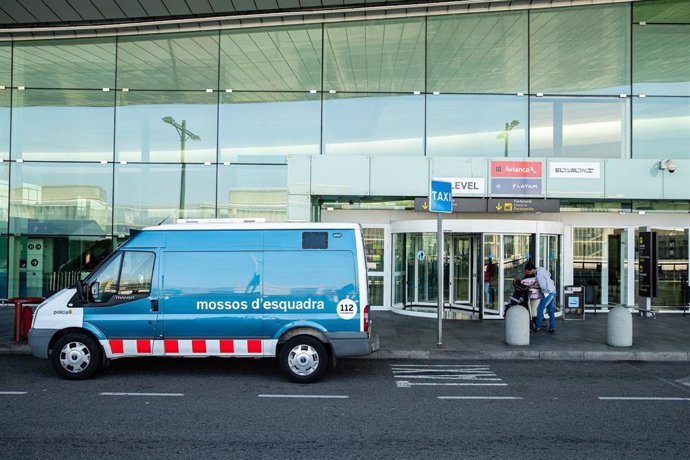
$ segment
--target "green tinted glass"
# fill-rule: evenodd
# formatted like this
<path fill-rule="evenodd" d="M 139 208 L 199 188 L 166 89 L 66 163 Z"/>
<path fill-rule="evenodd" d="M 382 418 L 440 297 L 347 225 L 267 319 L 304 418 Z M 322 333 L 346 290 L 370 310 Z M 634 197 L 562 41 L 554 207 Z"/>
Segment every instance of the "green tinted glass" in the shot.
<path fill-rule="evenodd" d="M 633 3 L 633 22 L 638 23 L 642 21 L 650 23 L 690 23 L 690 7 L 687 0 L 648 0 L 646 1 Z"/>
<path fill-rule="evenodd" d="M 527 12 L 516 13 L 461 15 L 438 17 L 429 17 L 428 22 L 428 41 L 427 50 L 428 70 L 427 91 L 463 93 L 514 93 L 527 91 L 527 64 L 528 60 L 527 27 Z"/>
<path fill-rule="evenodd" d="M 627 5 L 567 8 L 539 11 L 535 11 L 530 14 L 530 93 L 563 94 L 615 95 L 630 93 L 629 42 L 629 18 Z"/>
<path fill-rule="evenodd" d="M 221 76 L 220 89 L 277 91 L 321 89 L 321 70 L 322 30 L 320 25 L 312 26 L 270 28 L 224 32 L 221 36 L 220 72 Z"/>
<path fill-rule="evenodd" d="M 10 134 L 11 104 L 11 90 L 7 89 L 8 90 L 0 90 L 0 159 L 5 160 L 9 159 L 10 155 L 9 151 L 10 149 Z"/>
<path fill-rule="evenodd" d="M 218 217 L 227 218 L 263 217 L 273 222 L 285 222 L 287 211 L 287 165 L 240 165 L 234 164 L 232 165 L 219 165 L 218 174 Z"/>
<path fill-rule="evenodd" d="M 9 163 L 3 162 L 5 163 L 0 163 L 0 234 L 5 234 L 8 232 L 9 198 Z M 4 259 L 0 258 L 0 262 Z M 2 251 L 1 246 L 0 251 Z"/>
<path fill-rule="evenodd" d="M 2 42 L 0 45 L 0 86 L 4 86 L 8 88 L 11 86 L 12 52 L 12 44 L 8 42 Z"/>
<path fill-rule="evenodd" d="M 690 96 L 690 25 L 649 25 L 643 26 L 633 25 L 633 94 Z"/>
<path fill-rule="evenodd" d="M 393 20 L 327 24 L 325 28 L 324 59 L 324 90 L 371 92 L 403 92 L 424 91 L 424 70 L 425 60 L 424 19 L 410 19 L 406 20 Z"/>
<path fill-rule="evenodd" d="M 38 161 L 113 161 L 113 141 L 114 91 L 88 90 L 34 90 L 28 89 L 23 91 L 13 90 L 12 129 L 11 146 L 13 159 L 20 159 Z"/>
<path fill-rule="evenodd" d="M 79 39 L 21 42 L 15 43 L 14 60 L 14 86 L 25 86 L 29 88 L 77 88 L 81 89 L 112 88 L 115 84 L 115 38 L 110 38 L 97 39 Z"/>
<path fill-rule="evenodd" d="M 652 158 L 656 159 L 675 158 L 690 158 L 690 98 L 649 97 L 645 98 L 636 98 L 632 99 L 633 113 L 633 137 L 632 154 L 633 158 Z"/>
<path fill-rule="evenodd" d="M 218 60 L 219 32 L 205 32 L 202 33 L 166 34 L 146 36 L 123 37 L 118 40 L 117 63 L 117 84 L 119 88 L 141 89 L 192 90 L 216 89 L 218 80 Z"/>

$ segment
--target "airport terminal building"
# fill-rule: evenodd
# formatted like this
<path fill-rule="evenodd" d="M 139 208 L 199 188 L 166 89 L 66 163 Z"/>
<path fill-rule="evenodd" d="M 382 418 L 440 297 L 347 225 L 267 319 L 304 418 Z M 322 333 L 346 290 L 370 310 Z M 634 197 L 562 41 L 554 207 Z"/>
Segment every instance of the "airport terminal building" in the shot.
<path fill-rule="evenodd" d="M 130 231 L 178 219 L 263 218 L 272 221 L 357 222 L 365 228 L 370 300 L 374 307 L 412 315 L 435 316 L 439 291 L 444 295 L 447 319 L 501 319 L 513 279 L 530 260 L 550 271 L 558 286 L 585 285 L 588 306 L 638 305 L 641 233 L 656 234 L 658 289 L 651 306 L 660 312 L 680 313 L 687 303 L 690 224 L 690 7 L 688 0 L 449 1 L 359 0 L 139 0 L 44 1 L 5 0 L 0 11 L 0 297 L 47 296 L 75 282 L 130 236 Z M 453 183 L 454 213 L 443 216 L 444 249 L 436 244 L 436 215 L 427 211 L 430 179 L 442 179 Z M 442 256 L 446 282 L 439 290 L 436 270 Z"/>

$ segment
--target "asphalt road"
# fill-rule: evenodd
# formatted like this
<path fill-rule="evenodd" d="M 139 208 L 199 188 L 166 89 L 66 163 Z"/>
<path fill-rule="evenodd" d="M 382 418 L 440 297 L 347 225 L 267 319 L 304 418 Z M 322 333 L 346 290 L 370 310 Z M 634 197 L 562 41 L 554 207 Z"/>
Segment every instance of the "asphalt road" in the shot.
<path fill-rule="evenodd" d="M 0 455 L 3 459 L 24 458 L 337 458 L 559 458 L 688 459 L 690 451 L 690 364 L 517 361 L 470 362 L 343 360 L 321 382 L 310 385 L 291 384 L 281 376 L 273 360 L 178 359 L 174 360 L 120 360 L 89 381 L 71 382 L 56 377 L 48 361 L 25 356 L 0 356 Z"/>

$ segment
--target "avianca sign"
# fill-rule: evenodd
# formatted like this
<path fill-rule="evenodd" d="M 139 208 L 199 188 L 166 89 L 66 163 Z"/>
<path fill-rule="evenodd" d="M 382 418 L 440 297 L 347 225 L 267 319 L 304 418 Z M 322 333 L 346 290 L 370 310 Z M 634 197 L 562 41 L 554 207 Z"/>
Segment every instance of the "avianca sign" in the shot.
<path fill-rule="evenodd" d="M 491 161 L 491 177 L 507 177 L 530 178 L 542 178 L 542 162 L 522 161 Z"/>

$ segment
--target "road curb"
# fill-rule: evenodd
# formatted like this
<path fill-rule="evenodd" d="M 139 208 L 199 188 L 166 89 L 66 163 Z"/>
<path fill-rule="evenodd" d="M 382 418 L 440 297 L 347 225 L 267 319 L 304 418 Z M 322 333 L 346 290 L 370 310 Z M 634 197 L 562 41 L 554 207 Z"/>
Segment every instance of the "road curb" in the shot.
<path fill-rule="evenodd" d="M 533 350 L 477 351 L 455 350 L 403 350 L 381 349 L 368 356 L 359 357 L 362 359 L 436 360 L 548 360 L 553 361 L 557 360 L 580 361 L 668 361 L 679 362 L 690 361 L 690 352 L 666 351 L 633 351 L 629 350 L 621 351 L 560 351 L 556 350 L 542 351 Z"/>
<path fill-rule="evenodd" d="M 31 355 L 31 349 L 27 343 L 21 343 L 7 342 L 5 343 L 0 343 L 0 355 Z"/>

